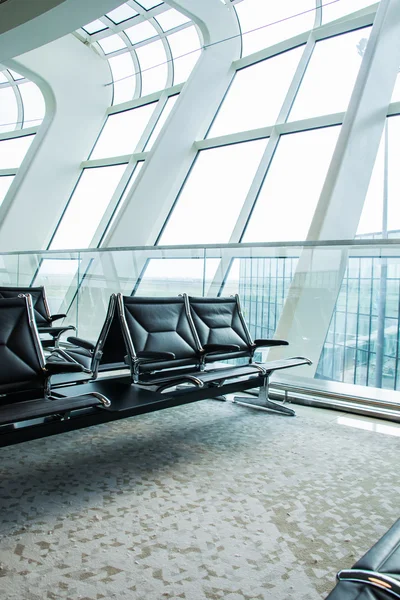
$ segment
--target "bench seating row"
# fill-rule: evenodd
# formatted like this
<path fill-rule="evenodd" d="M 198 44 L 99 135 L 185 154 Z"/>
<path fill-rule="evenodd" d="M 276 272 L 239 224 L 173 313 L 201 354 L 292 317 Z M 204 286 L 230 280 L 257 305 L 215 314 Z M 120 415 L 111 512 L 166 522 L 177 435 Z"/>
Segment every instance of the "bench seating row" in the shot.
<path fill-rule="evenodd" d="M 68 341 L 75 345 L 60 353 L 67 359 L 75 360 L 92 372 L 92 379 L 96 379 L 100 370 L 129 365 L 133 384 L 150 387 L 154 390 L 166 393 L 169 388 L 184 384 L 183 393 L 188 392 L 188 386 L 200 388 L 222 386 L 227 380 L 240 379 L 244 386 L 244 381 L 255 377 L 262 380 L 262 385 L 253 385 L 260 388 L 258 401 L 262 402 L 264 406 L 289 415 L 294 415 L 294 410 L 271 401 L 268 396 L 269 377 L 274 371 L 309 364 L 309 359 L 302 357 L 294 357 L 262 363 L 254 363 L 255 352 L 260 349 L 288 345 L 288 341 L 275 339 L 252 339 L 241 308 L 239 296 L 216 298 L 190 297 L 185 294 L 174 297 L 129 297 L 118 294 L 111 296 L 106 318 L 97 343 L 91 345 L 85 340 L 69 337 Z M 240 359 L 241 364 L 225 364 L 234 359 Z"/>
<path fill-rule="evenodd" d="M 185 295 L 169 298 L 124 297 L 120 294 L 111 296 L 104 325 L 95 344 L 76 338 L 69 338 L 69 347 L 56 349 L 50 358 L 45 360 L 35 321 L 31 295 L 25 294 L 18 298 L 0 299 L 0 355 L 0 445 L 5 445 L 176 405 L 256 388 L 260 389 L 259 399 L 253 401 L 259 406 L 294 416 L 294 410 L 268 399 L 268 384 L 270 375 L 277 370 L 310 364 L 308 358 L 296 357 L 262 363 L 254 363 L 254 353 L 259 348 L 288 344 L 282 340 L 252 340 L 243 316 L 238 298 L 190 298 Z M 122 366 L 129 367 L 130 375 L 98 376 L 100 371 Z M 240 358 L 245 364 L 227 364 L 225 360 Z M 84 382 L 77 382 L 77 376 L 84 377 Z"/>

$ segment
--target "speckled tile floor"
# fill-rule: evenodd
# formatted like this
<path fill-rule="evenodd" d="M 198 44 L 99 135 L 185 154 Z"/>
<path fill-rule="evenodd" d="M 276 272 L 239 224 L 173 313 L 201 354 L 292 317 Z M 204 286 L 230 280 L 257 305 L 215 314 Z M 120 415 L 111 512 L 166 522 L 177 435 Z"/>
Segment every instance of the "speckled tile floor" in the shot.
<path fill-rule="evenodd" d="M 244 600 L 321 600 L 334 587 L 336 570 L 352 565 L 399 517 L 398 448 L 397 425 L 297 405 L 297 416 L 293 418 L 214 401 L 205 401 L 1 449 L 0 478 L 0 600 L 28 600 L 44 599 L 89 600 L 129 598 L 135 600 L 161 600 L 166 598 Z M 371 426 L 340 423 L 340 417 Z M 378 425 L 389 426 L 391 432 L 379 430 Z"/>

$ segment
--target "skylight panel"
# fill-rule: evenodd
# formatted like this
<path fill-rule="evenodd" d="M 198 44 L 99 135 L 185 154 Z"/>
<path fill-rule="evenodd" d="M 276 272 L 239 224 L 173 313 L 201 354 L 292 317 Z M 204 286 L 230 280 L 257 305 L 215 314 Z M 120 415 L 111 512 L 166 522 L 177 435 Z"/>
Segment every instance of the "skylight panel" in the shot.
<path fill-rule="evenodd" d="M 105 15 L 112 20 L 116 25 L 135 16 L 139 13 L 133 9 L 133 8 L 126 4 L 125 4 L 113 10 Z"/>
<path fill-rule="evenodd" d="M 118 50 L 126 48 L 125 44 L 119 35 L 115 34 L 97 41 L 103 50 L 105 54 L 108 54 Z"/>
<path fill-rule="evenodd" d="M 142 90 L 141 95 L 143 96 L 159 90 L 164 89 L 167 80 L 168 70 L 168 66 L 166 63 L 166 56 L 164 47 L 161 40 L 157 40 L 136 50 L 139 60 L 142 73 Z"/>
<path fill-rule="evenodd" d="M 165 32 L 166 31 L 190 21 L 191 20 L 178 11 L 173 9 L 170 9 L 163 13 L 159 14 L 156 18 L 159 23 Z"/>
<path fill-rule="evenodd" d="M 135 44 L 155 36 L 159 34 L 157 32 L 155 29 L 147 20 L 143 22 L 138 24 L 125 30 L 125 32 L 128 36 L 132 44 Z"/>
<path fill-rule="evenodd" d="M 149 10 L 153 8 L 162 4 L 164 3 L 157 0 L 140 0 L 140 2 L 137 2 L 138 4 L 144 8 L 144 9 Z"/>
<path fill-rule="evenodd" d="M 18 110 L 16 98 L 14 91 L 12 87 L 7 86 L 7 87 L 0 88 L 0 104 L 1 108 L 0 125 L 0 133 L 8 131 L 16 130 L 16 123 L 18 116 Z"/>
<path fill-rule="evenodd" d="M 131 55 L 130 53 L 124 53 L 108 59 L 112 72 L 114 83 L 114 95 L 113 104 L 121 103 L 132 99 L 135 91 L 136 79 L 133 75 L 134 73 L 134 67 Z"/>
<path fill-rule="evenodd" d="M 82 29 L 84 29 L 90 35 L 106 29 L 107 29 L 107 26 L 98 19 L 88 24 L 83 26 Z"/>
<path fill-rule="evenodd" d="M 43 96 L 40 90 L 36 84 L 32 82 L 27 82 L 19 86 L 24 108 L 24 127 L 31 127 L 41 123 L 45 114 L 45 105 Z"/>

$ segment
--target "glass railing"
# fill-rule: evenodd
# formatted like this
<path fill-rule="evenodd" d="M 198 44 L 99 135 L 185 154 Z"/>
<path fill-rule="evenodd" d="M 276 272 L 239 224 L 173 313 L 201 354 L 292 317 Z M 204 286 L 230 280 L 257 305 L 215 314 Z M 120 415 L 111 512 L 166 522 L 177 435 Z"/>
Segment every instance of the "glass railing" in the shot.
<path fill-rule="evenodd" d="M 239 293 L 247 322 L 254 338 L 276 337 L 288 340 L 291 346 L 259 352 L 257 358 L 263 360 L 299 355 L 309 357 L 313 362 L 312 367 L 302 367 L 279 375 L 278 382 L 307 387 L 332 388 L 332 383 L 357 386 L 355 395 L 379 396 L 377 389 L 395 391 L 400 389 L 400 240 L 367 240 L 344 242 L 253 244 L 125 248 L 97 250 L 9 253 L 0 254 L 0 285 L 45 285 L 52 313 L 67 312 L 66 324 L 74 324 L 80 337 L 95 340 L 103 322 L 110 294 L 118 291 L 126 295 L 167 296 L 185 293 L 196 296 L 221 296 Z M 397 404 L 397 393 L 390 400 Z"/>

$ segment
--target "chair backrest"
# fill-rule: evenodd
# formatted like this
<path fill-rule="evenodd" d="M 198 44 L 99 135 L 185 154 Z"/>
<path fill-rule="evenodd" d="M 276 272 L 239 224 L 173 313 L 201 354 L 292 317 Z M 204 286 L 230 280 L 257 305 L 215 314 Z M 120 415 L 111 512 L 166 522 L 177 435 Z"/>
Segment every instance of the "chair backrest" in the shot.
<path fill-rule="evenodd" d="M 12 298 L 17 297 L 21 294 L 28 294 L 31 296 L 33 309 L 34 310 L 35 320 L 38 327 L 51 325 L 50 312 L 46 297 L 44 286 L 36 287 L 22 287 L 18 286 L 14 287 L 2 286 L 0 289 L 0 298 Z"/>
<path fill-rule="evenodd" d="M 175 354 L 175 360 L 168 360 L 157 362 L 142 365 L 141 370 L 146 371 L 159 368 L 173 368 L 182 366 L 198 364 L 200 347 L 194 333 L 188 317 L 186 303 L 184 297 L 129 297 L 118 294 L 118 308 L 128 352 L 135 360 L 138 352 L 171 352 Z"/>
<path fill-rule="evenodd" d="M 47 377 L 44 368 L 45 361 L 34 318 L 32 302 L 30 296 L 7 298 L 0 298 L 0 391 L 2 403 L 9 403 L 17 399 L 13 394 L 17 392 L 24 392 L 31 390 L 44 392 Z"/>
<path fill-rule="evenodd" d="M 209 344 L 234 344 L 240 347 L 237 352 L 223 353 L 208 356 L 207 360 L 221 360 L 246 356 L 251 356 L 252 352 L 252 340 L 242 315 L 238 296 L 232 297 L 194 297 L 188 296 L 188 300 L 192 319 L 202 346 Z"/>
<path fill-rule="evenodd" d="M 126 366 L 124 362 L 124 358 L 126 354 L 126 350 L 124 338 L 122 333 L 120 321 L 116 309 L 116 304 L 117 298 L 116 294 L 112 294 L 110 298 L 106 316 L 102 329 L 99 335 L 94 353 L 94 359 L 92 367 L 93 372 L 96 372 L 98 368 L 102 370 Z M 101 360 L 96 359 L 99 355 Z"/>

